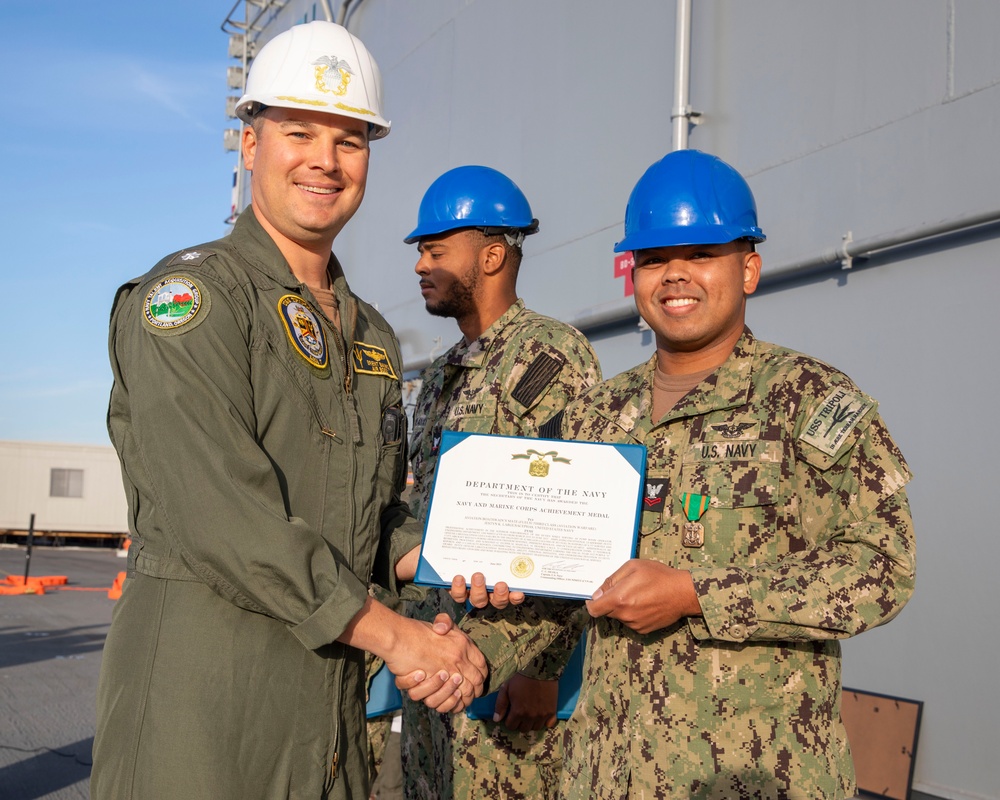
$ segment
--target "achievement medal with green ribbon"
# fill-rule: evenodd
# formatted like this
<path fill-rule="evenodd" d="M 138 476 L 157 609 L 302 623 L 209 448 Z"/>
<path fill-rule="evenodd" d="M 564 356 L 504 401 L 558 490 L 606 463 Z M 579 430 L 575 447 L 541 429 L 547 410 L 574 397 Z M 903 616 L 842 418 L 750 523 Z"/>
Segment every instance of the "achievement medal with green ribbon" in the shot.
<path fill-rule="evenodd" d="M 684 525 L 682 542 L 684 546 L 694 548 L 703 546 L 705 539 L 703 525 L 698 521 L 708 508 L 710 500 L 710 496 L 691 493 L 682 493 L 681 498 L 687 521 Z"/>

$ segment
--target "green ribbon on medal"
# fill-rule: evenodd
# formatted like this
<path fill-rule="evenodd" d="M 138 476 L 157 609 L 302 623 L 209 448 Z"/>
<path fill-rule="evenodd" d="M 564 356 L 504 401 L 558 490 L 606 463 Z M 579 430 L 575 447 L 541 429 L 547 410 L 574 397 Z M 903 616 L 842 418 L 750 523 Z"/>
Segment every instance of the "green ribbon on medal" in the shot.
<path fill-rule="evenodd" d="M 710 496 L 693 493 L 682 493 L 681 498 L 687 521 L 684 525 L 682 542 L 685 547 L 703 547 L 705 539 L 703 525 L 698 521 L 708 508 L 710 501 Z"/>

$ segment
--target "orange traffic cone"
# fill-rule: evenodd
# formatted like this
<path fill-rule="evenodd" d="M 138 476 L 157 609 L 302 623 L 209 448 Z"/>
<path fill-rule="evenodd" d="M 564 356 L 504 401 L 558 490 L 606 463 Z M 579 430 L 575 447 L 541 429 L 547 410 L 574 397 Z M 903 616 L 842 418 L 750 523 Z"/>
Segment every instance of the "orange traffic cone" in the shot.
<path fill-rule="evenodd" d="M 108 592 L 109 599 L 116 600 L 121 597 L 123 585 L 127 574 L 126 572 L 119 572 L 114 581 L 112 586 Z"/>

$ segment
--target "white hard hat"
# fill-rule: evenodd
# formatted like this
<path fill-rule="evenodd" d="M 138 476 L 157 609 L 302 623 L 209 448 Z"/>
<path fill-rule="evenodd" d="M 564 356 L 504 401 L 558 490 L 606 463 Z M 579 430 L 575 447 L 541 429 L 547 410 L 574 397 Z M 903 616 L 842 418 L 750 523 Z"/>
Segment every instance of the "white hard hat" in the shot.
<path fill-rule="evenodd" d="M 252 62 L 246 84 L 246 91 L 236 107 L 236 115 L 247 124 L 261 108 L 270 106 L 321 111 L 361 120 L 370 123 L 370 139 L 381 138 L 388 134 L 391 123 L 384 118 L 382 107 L 382 81 L 378 66 L 363 43 L 343 27 L 334 23 L 319 20 L 292 27 L 267 42 Z"/>

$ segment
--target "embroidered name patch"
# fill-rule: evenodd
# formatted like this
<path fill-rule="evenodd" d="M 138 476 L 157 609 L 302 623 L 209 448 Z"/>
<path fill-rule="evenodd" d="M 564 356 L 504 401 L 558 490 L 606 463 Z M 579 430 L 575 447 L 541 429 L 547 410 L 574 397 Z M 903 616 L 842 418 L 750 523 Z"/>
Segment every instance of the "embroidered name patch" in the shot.
<path fill-rule="evenodd" d="M 835 456 L 844 440 L 857 424 L 874 405 L 873 401 L 858 392 L 842 389 L 835 389 L 824 401 L 819 408 L 807 422 L 800 439 L 812 445 L 822 452 L 830 456 Z"/>
<path fill-rule="evenodd" d="M 375 345 L 358 342 L 353 346 L 352 357 L 354 371 L 360 373 L 378 375 L 393 379 L 397 378 L 385 349 Z"/>
<path fill-rule="evenodd" d="M 170 276 L 156 283 L 145 297 L 143 308 L 144 322 L 152 331 L 162 333 L 174 331 L 193 322 L 202 310 L 206 297 L 200 288 L 190 279 L 182 276 Z"/>
<path fill-rule="evenodd" d="M 328 351 L 320 320 L 303 298 L 295 295 L 284 295 L 278 302 L 278 310 L 289 339 L 297 353 L 313 366 L 322 369 L 328 365 Z"/>

